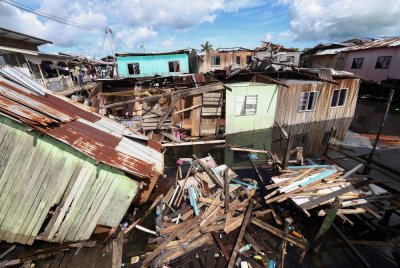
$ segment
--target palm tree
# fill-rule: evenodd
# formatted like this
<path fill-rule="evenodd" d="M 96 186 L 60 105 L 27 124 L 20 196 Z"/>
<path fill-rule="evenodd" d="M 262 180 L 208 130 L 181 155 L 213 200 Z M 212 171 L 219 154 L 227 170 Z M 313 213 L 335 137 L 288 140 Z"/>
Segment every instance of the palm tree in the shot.
<path fill-rule="evenodd" d="M 207 41 L 205 44 L 201 44 L 201 51 L 208 53 L 212 51 L 213 49 L 211 44 Z"/>

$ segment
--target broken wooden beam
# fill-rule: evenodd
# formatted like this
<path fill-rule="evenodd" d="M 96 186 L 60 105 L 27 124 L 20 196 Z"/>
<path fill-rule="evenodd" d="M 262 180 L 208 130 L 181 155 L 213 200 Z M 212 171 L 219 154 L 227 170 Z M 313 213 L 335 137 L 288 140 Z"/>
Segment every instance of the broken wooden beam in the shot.
<path fill-rule="evenodd" d="M 167 143 L 161 144 L 161 147 L 169 147 L 186 146 L 200 145 L 209 144 L 218 144 L 225 143 L 225 140 L 210 140 L 206 141 L 199 141 L 187 142 L 171 143 Z"/>
<path fill-rule="evenodd" d="M 223 84 L 221 83 L 213 83 L 215 84 L 211 84 L 194 88 L 190 88 L 178 90 L 171 92 L 164 93 L 156 95 L 138 98 L 130 100 L 119 102 L 114 103 L 107 105 L 101 106 L 100 109 L 104 109 L 121 106 L 132 103 L 143 101 L 154 101 L 158 100 L 163 97 L 167 97 L 175 95 L 181 95 L 181 97 L 185 97 L 199 94 L 214 91 L 223 90 L 224 88 Z"/>
<path fill-rule="evenodd" d="M 250 219 L 251 213 L 253 206 L 253 202 L 250 202 L 250 204 L 247 209 L 241 228 L 234 247 L 233 251 L 228 264 L 228 268 L 233 268 L 235 262 L 240 246 L 240 244 L 242 240 L 248 223 Z"/>
<path fill-rule="evenodd" d="M 343 240 L 356 255 L 363 263 L 366 267 L 371 267 L 370 263 L 366 260 L 354 246 L 353 244 L 349 242 L 349 241 L 346 237 L 334 223 L 333 222 L 332 226 L 339 235 Z"/>
<path fill-rule="evenodd" d="M 308 251 L 309 246 L 308 243 L 300 239 L 296 238 L 273 226 L 268 224 L 265 222 L 253 217 L 251 217 L 250 222 L 259 227 L 283 239 L 284 239 L 300 248 L 306 251 Z"/>

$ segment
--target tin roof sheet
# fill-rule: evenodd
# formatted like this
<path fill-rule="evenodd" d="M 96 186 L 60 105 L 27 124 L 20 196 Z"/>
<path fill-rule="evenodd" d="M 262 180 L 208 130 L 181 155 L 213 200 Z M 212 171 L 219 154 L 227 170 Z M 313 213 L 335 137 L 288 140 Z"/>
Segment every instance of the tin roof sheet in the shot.
<path fill-rule="evenodd" d="M 142 178 L 152 178 L 155 172 L 161 174 L 163 173 L 163 154 L 148 145 L 148 138 L 142 134 L 133 132 L 114 121 L 83 109 L 66 98 L 60 97 L 46 91 L 43 95 L 39 94 L 33 90 L 28 89 L 9 80 L 2 78 L 0 80 L 0 112 L 26 124 L 39 131 L 65 143 L 82 152 L 96 160 Z M 136 140 L 128 139 L 132 138 Z"/>

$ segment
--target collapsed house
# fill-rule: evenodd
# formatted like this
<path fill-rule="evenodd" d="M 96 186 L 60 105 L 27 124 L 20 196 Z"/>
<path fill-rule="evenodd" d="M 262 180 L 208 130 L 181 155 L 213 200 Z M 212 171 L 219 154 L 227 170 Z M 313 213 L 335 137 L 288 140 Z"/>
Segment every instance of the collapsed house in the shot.
<path fill-rule="evenodd" d="M 14 68 L 2 67 L 0 71 L 0 148 L 1 155 L 0 174 L 0 240 L 25 244 L 31 244 L 36 240 L 55 242 L 80 241 L 89 239 L 97 225 L 117 227 L 134 199 L 140 202 L 146 201 L 158 178 L 163 172 L 163 156 L 159 151 L 159 145 L 141 134 L 132 131 L 111 120 L 90 111 L 90 109 L 65 98 L 57 96 L 50 92 L 21 72 Z"/>
<path fill-rule="evenodd" d="M 148 80 L 125 79 L 109 80 L 104 80 L 101 87 L 96 87 L 90 94 L 89 99 L 93 108 L 101 114 L 108 115 L 122 124 L 132 128 L 146 132 L 155 130 L 159 130 L 164 133 L 176 130 L 176 133 L 184 129 L 188 131 L 187 136 L 198 137 L 212 135 L 216 135 L 219 131 L 219 120 L 222 114 L 223 94 L 224 87 L 222 83 L 200 74 L 186 74 L 172 76 L 166 77 L 147 78 Z"/>

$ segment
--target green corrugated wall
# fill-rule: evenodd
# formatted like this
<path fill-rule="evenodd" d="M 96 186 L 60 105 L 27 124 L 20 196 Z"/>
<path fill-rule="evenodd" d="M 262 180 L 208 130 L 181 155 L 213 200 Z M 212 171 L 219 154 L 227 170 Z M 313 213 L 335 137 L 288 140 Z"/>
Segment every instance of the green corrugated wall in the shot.
<path fill-rule="evenodd" d="M 44 136 L 36 131 L 31 131 L 24 125 L 0 115 L 0 240 L 25 244 L 32 244 L 39 234 L 41 240 L 60 242 L 85 240 L 89 239 L 97 224 L 101 224 L 112 227 L 116 227 L 126 212 L 138 190 L 139 183 L 127 177 L 123 172 L 103 164 L 98 164 L 92 159 L 63 143 L 48 136 Z M 47 227 L 42 225 L 48 221 Z"/>

